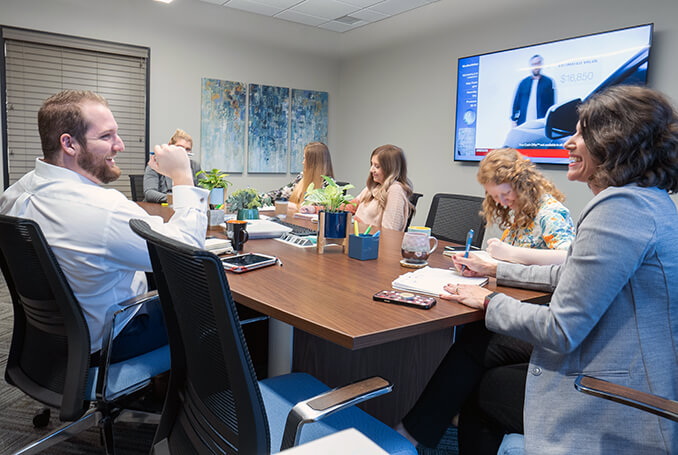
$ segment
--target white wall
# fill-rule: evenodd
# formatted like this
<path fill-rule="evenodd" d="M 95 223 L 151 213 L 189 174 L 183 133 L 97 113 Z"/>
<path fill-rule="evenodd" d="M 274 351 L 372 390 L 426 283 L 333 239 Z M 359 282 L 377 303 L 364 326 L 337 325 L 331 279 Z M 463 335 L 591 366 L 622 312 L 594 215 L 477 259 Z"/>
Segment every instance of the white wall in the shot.
<path fill-rule="evenodd" d="M 678 3 L 674 0 L 599 0 L 595 2 L 576 0 L 564 2 L 547 0 L 529 7 L 496 11 L 488 10 L 481 20 L 460 24 L 450 16 L 449 21 L 455 24 L 425 36 L 351 57 L 342 62 L 339 91 L 339 134 L 335 151 L 347 156 L 334 167 L 337 174 L 362 186 L 367 176 L 369 155 L 375 147 L 385 143 L 393 143 L 402 147 L 408 158 L 409 174 L 417 191 L 425 195 L 419 202 L 415 222 L 423 225 L 433 193 L 444 192 L 483 195 L 482 187 L 474 180 L 478 165 L 454 162 L 452 158 L 454 134 L 457 58 L 465 56 L 651 22 L 655 23 L 654 40 L 650 58 L 649 85 L 668 94 L 674 101 L 678 101 L 678 85 L 675 78 L 678 67 L 675 56 L 678 45 Z M 566 166 L 539 166 L 567 196 L 566 203 L 576 220 L 591 194 L 585 184 L 566 181 Z M 407 14 L 354 31 L 349 40 L 368 40 L 392 29 L 407 25 Z M 428 6 L 430 16 L 450 14 L 455 2 L 442 1 Z"/>
<path fill-rule="evenodd" d="M 466 56 L 649 22 L 656 23 L 648 83 L 678 101 L 678 85 L 674 82 L 678 67 L 674 55 L 678 45 L 678 3 L 674 0 L 567 0 L 484 0 L 468 6 L 446 0 L 341 35 L 220 7 L 193 0 L 177 0 L 169 6 L 146 0 L 1 0 L 0 24 L 147 46 L 151 48 L 150 143 L 165 142 L 175 127 L 184 127 L 199 143 L 200 115 L 200 77 L 207 77 L 329 91 L 329 143 L 337 178 L 355 183 L 358 194 L 367 177 L 369 154 L 377 146 L 390 142 L 405 148 L 415 190 L 424 194 L 414 221 L 423 225 L 434 192 L 453 192 L 482 195 L 482 189 L 475 180 L 477 165 L 452 162 L 457 57 Z M 591 195 L 584 184 L 567 182 L 565 166 L 540 166 L 543 171 L 568 195 L 566 203 L 576 219 Z M 233 177 L 236 189 L 248 185 L 263 190 L 288 182 L 289 176 L 258 176 Z M 423 17 L 429 26 L 417 26 Z"/>
<path fill-rule="evenodd" d="M 193 0 L 176 0 L 170 6 L 147 0 L 3 0 L 0 4 L 0 24 L 144 46 L 151 48 L 150 113 L 150 145 L 167 142 L 175 129 L 180 126 L 194 137 L 194 149 L 199 155 L 200 129 L 201 78 L 206 77 L 329 92 L 329 144 L 331 149 L 338 132 L 337 119 L 338 58 L 330 56 L 337 44 L 335 33 L 271 19 Z M 249 185 L 262 191 L 281 186 L 291 180 L 289 175 L 245 176 L 231 175 L 235 189 Z"/>

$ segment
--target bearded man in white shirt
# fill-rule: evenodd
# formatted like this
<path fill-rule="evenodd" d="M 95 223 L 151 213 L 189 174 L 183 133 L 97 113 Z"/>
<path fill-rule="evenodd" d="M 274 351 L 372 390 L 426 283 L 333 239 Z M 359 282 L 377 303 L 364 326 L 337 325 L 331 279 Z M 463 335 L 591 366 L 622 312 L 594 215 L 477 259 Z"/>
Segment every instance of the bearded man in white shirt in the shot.
<path fill-rule="evenodd" d="M 68 90 L 54 95 L 44 102 L 38 113 L 38 125 L 44 158 L 37 158 L 35 168 L 6 190 L 0 198 L 0 214 L 35 220 L 41 228 L 81 306 L 90 331 L 91 351 L 95 356 L 100 348 L 105 315 L 110 306 L 148 291 L 145 271 L 151 271 L 150 260 L 145 242 L 131 231 L 127 222 L 134 218 L 143 219 L 156 230 L 177 240 L 199 247 L 204 247 L 207 219 L 206 215 L 208 191 L 194 187 L 189 158 L 182 148 L 168 145 L 156 146 L 148 164 L 156 171 L 171 178 L 174 183 L 174 216 L 166 223 L 159 217 L 150 215 L 120 192 L 100 186 L 118 179 L 121 172 L 115 161 L 118 154 L 124 152 L 124 143 L 118 135 L 118 126 L 106 100 L 93 92 Z M 155 302 L 142 306 L 117 324 L 111 361 L 120 361 L 162 346 L 167 340 L 159 304 Z"/>

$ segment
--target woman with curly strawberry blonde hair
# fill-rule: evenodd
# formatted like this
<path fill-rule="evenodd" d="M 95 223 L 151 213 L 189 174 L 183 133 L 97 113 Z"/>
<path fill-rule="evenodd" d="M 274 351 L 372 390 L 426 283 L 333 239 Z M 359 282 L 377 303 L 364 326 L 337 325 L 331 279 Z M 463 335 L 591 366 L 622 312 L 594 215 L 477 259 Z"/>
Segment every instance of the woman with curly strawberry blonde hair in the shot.
<path fill-rule="evenodd" d="M 565 198 L 555 185 L 538 171 L 533 163 L 523 156 L 516 149 L 506 148 L 491 151 L 480 163 L 477 178 L 485 189 L 486 195 L 482 212 L 488 224 L 496 224 L 504 230 L 502 239 L 488 239 L 487 250 L 494 258 L 525 264 L 555 264 L 564 262 L 567 249 L 574 238 L 575 230 L 569 211 L 562 203 Z"/>

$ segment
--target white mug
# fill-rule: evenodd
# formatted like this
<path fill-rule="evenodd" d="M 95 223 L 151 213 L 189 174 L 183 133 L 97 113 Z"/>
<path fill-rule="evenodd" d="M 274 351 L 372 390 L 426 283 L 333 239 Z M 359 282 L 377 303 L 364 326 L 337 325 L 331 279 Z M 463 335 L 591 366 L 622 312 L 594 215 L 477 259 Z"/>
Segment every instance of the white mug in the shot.
<path fill-rule="evenodd" d="M 401 254 L 406 261 L 415 264 L 420 264 L 425 263 L 429 256 L 434 252 L 438 245 L 438 241 L 435 237 L 427 235 L 425 232 L 418 232 L 407 232 L 404 234 L 401 249 Z M 433 246 L 431 246 L 431 240 L 433 240 Z"/>

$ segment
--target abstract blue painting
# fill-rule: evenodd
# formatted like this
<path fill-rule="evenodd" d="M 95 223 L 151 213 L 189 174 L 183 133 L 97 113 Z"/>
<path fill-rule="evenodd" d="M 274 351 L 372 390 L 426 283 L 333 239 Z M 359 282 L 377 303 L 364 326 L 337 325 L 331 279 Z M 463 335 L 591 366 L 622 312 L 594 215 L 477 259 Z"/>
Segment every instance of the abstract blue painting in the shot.
<path fill-rule="evenodd" d="M 317 141 L 327 144 L 328 128 L 328 92 L 306 90 L 292 89 L 291 102 L 291 135 L 290 158 L 290 173 L 297 173 L 301 171 L 303 167 L 303 149 L 307 143 Z"/>
<path fill-rule="evenodd" d="M 255 173 L 286 173 L 288 169 L 289 100 L 289 88 L 278 87 L 255 84 L 249 84 L 249 114 L 248 137 L 248 172 Z"/>
<path fill-rule="evenodd" d="M 246 87 L 244 83 L 227 81 L 215 79 L 202 78 L 201 87 L 201 152 L 203 169 L 210 169 L 217 168 L 225 172 L 242 173 L 244 169 L 246 127 L 245 129 L 246 107 Z"/>

